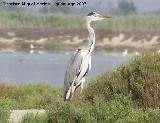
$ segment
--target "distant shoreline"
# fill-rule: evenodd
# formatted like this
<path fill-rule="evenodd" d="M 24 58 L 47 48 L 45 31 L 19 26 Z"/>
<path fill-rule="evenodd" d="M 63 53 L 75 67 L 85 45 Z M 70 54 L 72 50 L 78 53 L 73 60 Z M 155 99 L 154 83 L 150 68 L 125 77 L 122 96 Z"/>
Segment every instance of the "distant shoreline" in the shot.
<path fill-rule="evenodd" d="M 77 48 L 82 45 L 86 45 L 88 42 L 87 40 L 88 34 L 87 30 L 82 28 L 80 29 L 75 29 L 43 28 L 0 28 L 0 52 L 7 52 L 12 53 L 16 52 L 37 53 L 43 54 L 43 53 L 47 52 L 52 53 L 61 52 L 65 53 L 72 52 Z M 98 53 L 104 54 L 109 53 L 117 54 L 117 53 L 121 54 L 123 52 L 127 49 L 129 54 L 135 54 L 135 52 L 143 53 L 146 50 L 154 51 L 159 50 L 160 44 L 160 38 L 159 34 L 160 32 L 155 31 L 155 32 L 146 31 L 142 32 L 142 31 L 114 32 L 109 30 L 101 29 L 96 29 L 96 43 L 95 52 Z"/>

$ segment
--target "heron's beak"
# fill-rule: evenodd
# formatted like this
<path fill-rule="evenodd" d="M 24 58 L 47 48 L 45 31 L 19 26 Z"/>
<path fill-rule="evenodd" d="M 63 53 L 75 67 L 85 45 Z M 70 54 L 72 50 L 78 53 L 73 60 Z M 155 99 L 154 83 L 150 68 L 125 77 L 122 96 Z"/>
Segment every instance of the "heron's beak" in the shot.
<path fill-rule="evenodd" d="M 111 18 L 113 17 L 107 16 L 100 16 L 101 19 L 106 19 Z"/>
<path fill-rule="evenodd" d="M 105 19 L 111 18 L 113 17 L 107 16 L 100 16 L 100 18 Z"/>

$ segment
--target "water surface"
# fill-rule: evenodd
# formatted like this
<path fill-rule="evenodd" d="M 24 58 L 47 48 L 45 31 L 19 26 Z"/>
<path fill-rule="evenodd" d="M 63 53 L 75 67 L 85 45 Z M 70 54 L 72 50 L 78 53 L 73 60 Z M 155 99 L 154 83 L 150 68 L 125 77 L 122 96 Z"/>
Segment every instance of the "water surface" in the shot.
<path fill-rule="evenodd" d="M 70 55 L 62 54 L 37 54 L 17 53 L 10 54 L 8 53 L 0 53 L 0 81 L 2 82 L 14 84 L 21 84 L 32 83 L 43 82 L 50 83 L 58 87 L 62 87 L 63 85 L 64 74 L 66 69 L 67 64 L 70 57 Z M 93 55 L 92 60 L 92 66 L 91 70 L 88 75 L 87 80 L 88 81 L 95 78 L 98 75 L 107 71 L 110 71 L 117 68 L 119 66 L 126 63 L 132 59 L 132 56 L 123 56 L 103 55 Z"/>

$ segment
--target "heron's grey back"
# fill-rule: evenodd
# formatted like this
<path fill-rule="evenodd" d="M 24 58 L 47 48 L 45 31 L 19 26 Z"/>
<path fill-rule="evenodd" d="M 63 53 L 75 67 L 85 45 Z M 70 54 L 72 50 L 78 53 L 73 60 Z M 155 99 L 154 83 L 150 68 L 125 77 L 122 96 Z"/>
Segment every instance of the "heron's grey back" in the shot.
<path fill-rule="evenodd" d="M 67 68 L 65 75 L 64 84 L 67 89 L 72 83 L 74 79 L 78 73 L 80 69 L 82 60 L 83 58 L 82 54 L 81 56 L 82 51 L 83 50 L 79 49 L 78 50 L 77 49 L 71 57 L 68 65 Z"/>

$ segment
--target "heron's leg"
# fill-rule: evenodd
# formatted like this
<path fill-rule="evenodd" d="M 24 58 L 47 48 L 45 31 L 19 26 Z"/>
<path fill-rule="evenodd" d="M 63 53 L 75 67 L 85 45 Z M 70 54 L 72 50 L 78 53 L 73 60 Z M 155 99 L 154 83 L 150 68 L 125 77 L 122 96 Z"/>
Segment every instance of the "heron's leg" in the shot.
<path fill-rule="evenodd" d="M 72 92 L 73 94 L 76 88 L 76 86 L 73 86 L 72 89 L 71 93 Z"/>
<path fill-rule="evenodd" d="M 80 94 L 82 94 L 83 90 L 83 86 L 85 81 L 85 77 L 84 76 L 81 80 L 81 87 Z"/>
<path fill-rule="evenodd" d="M 83 84 L 82 82 L 81 87 L 80 94 L 82 94 L 83 90 Z"/>

